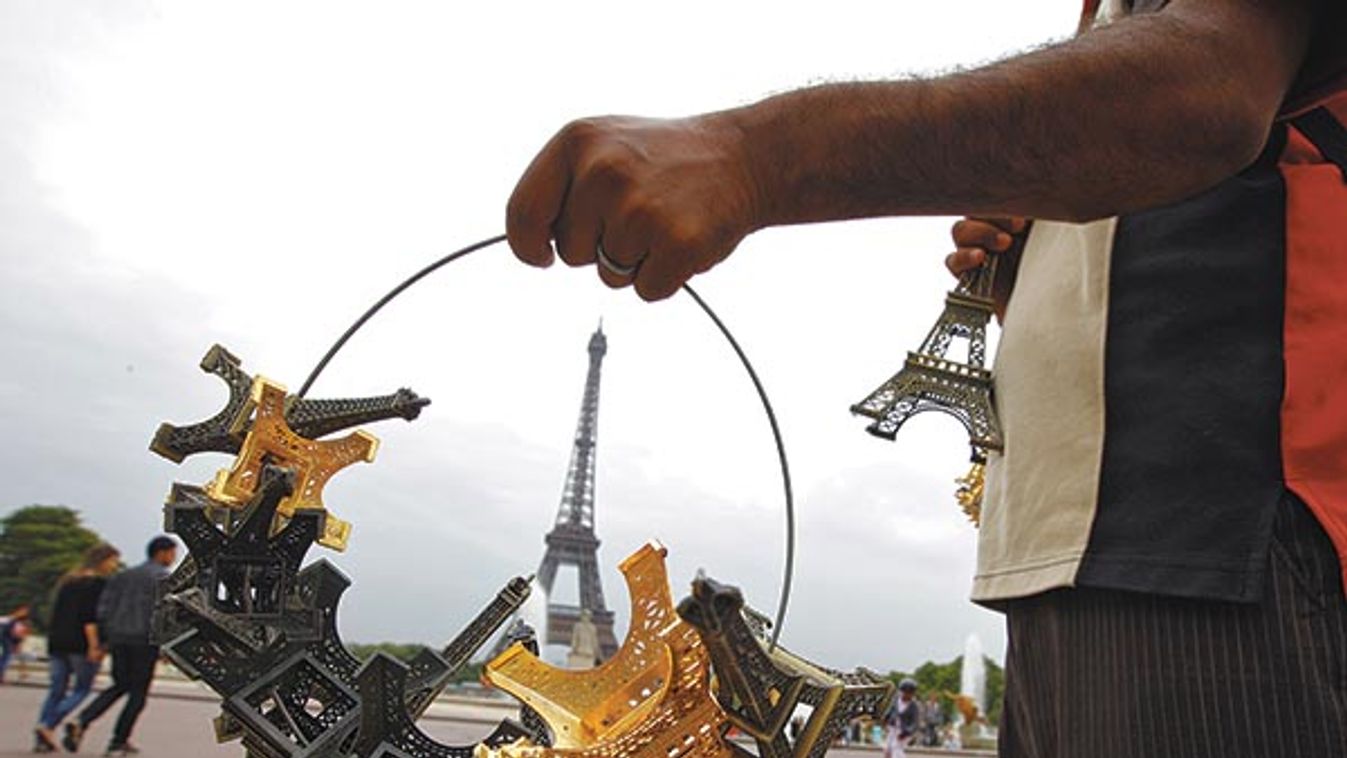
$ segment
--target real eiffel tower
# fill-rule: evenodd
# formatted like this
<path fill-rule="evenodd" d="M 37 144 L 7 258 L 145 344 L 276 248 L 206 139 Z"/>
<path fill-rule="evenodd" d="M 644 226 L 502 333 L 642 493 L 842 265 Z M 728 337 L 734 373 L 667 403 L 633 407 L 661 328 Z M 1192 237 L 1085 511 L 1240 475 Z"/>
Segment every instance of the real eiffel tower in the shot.
<path fill-rule="evenodd" d="M 613 629 L 614 613 L 606 608 L 597 559 L 597 551 L 600 544 L 594 529 L 596 444 L 601 362 L 606 353 L 607 342 L 601 324 L 588 343 L 589 367 L 569 467 L 555 524 L 545 538 L 546 551 L 537 574 L 537 580 L 548 596 L 545 642 L 549 644 L 571 644 L 572 630 L 584 610 L 589 612 L 598 634 L 600 660 L 608 660 L 619 648 Z M 563 565 L 576 566 L 579 585 L 579 606 L 553 603 L 551 595 L 558 568 Z"/>
<path fill-rule="evenodd" d="M 917 351 L 909 352 L 902 368 L 862 401 L 852 406 L 852 412 L 875 420 L 866 430 L 882 438 L 893 440 L 902 424 L 912 416 L 928 410 L 939 410 L 954 416 L 962 422 L 969 434 L 972 462 L 978 465 L 985 463 L 988 450 L 1002 449 L 1002 436 L 992 401 L 992 372 L 986 368 L 986 327 L 994 309 L 993 290 L 998 256 L 991 256 L 987 263 L 962 275 L 956 288 L 947 293 L 944 310 Z M 966 363 L 946 356 L 957 337 L 968 341 L 968 359 Z"/>

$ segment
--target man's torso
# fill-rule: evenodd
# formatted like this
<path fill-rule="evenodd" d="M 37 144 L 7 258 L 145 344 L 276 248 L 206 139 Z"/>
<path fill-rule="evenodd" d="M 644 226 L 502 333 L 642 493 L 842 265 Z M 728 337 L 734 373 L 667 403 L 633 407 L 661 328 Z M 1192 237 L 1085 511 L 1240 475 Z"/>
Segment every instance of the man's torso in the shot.
<path fill-rule="evenodd" d="M 1076 584 L 1171 594 L 1247 600 L 1257 597 L 1273 509 L 1288 486 L 1308 502 L 1347 552 L 1347 404 L 1328 391 L 1347 371 L 1347 358 L 1328 346 L 1347 344 L 1347 216 L 1347 182 L 1295 127 L 1278 124 L 1261 159 L 1237 176 L 1174 206 L 1084 224 L 1035 223 L 1008 309 L 996 364 L 996 401 L 1005 434 L 1005 453 L 990 460 L 974 599 L 994 601 Z M 1326 102 L 1339 121 L 1347 117 L 1347 87 Z M 1332 79 L 1316 68 L 1295 96 Z M 1334 8 L 1332 21 L 1342 33 L 1342 11 Z M 1116 4 L 1098 9 L 1101 15 L 1126 10 Z"/>

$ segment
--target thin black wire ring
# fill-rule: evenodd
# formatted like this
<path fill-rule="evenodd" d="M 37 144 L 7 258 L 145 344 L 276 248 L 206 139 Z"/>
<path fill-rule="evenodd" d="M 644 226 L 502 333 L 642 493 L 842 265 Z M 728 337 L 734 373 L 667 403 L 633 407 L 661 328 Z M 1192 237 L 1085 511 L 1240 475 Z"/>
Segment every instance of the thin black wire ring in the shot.
<path fill-rule="evenodd" d="M 784 443 L 774 411 L 766 392 L 750 361 L 732 334 L 713 310 L 688 284 L 681 287 L 710 318 L 731 346 L 747 372 L 761 401 L 772 431 L 780 465 L 784 494 L 787 527 L 784 574 L 778 608 L 771 640 L 772 649 L 776 647 L 783 627 L 792 585 L 796 528 L 792 484 Z M 339 337 L 313 369 L 297 393 L 297 398 L 303 398 L 321 373 L 352 336 L 382 308 L 411 286 L 440 268 L 469 254 L 505 241 L 505 235 L 499 235 L 472 244 L 447 255 L 420 270 L 392 289 L 367 310 Z"/>

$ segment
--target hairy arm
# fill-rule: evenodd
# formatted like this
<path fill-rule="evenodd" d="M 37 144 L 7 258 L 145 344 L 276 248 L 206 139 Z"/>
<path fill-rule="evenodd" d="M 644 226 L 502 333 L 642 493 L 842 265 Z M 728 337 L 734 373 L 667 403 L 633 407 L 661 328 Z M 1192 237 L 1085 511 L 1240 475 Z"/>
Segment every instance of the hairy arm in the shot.
<path fill-rule="evenodd" d="M 600 266 L 600 277 L 611 286 L 633 285 L 646 300 L 670 296 L 688 278 L 717 264 L 749 233 L 765 226 L 873 216 L 913 214 L 975 214 L 1082 220 L 1163 204 L 1193 194 L 1240 170 L 1255 158 L 1305 55 L 1310 25 L 1324 0 L 1174 0 L 1162 10 L 1134 16 L 1063 43 L 969 72 L 934 79 L 824 85 L 781 95 L 746 107 L 679 120 L 591 118 L 568 125 L 537 155 L 515 189 L 507 210 L 507 231 L 516 256 L 535 265 L 549 265 L 555 252 L 573 266 L 593 262 L 600 244 L 613 266 Z"/>
<path fill-rule="evenodd" d="M 1304 57 L 1314 3 L 1306 0 L 1177 0 L 1161 11 L 1134 16 L 1052 47 L 971 72 L 925 81 L 828 85 L 787 94 L 729 114 L 745 133 L 754 178 L 764 188 L 764 220 L 772 224 L 886 214 L 991 213 L 1081 221 L 1182 199 L 1236 172 L 1255 158 Z"/>

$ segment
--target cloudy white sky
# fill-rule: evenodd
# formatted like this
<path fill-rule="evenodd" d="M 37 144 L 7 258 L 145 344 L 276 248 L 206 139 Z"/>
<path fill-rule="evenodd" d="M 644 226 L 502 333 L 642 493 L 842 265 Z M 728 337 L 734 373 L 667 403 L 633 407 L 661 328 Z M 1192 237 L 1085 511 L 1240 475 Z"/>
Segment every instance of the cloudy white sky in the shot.
<path fill-rule="evenodd" d="M 932 73 L 984 61 L 1070 33 L 1076 0 L 798 3 L 732 2 L 631 3 L 66 2 L 7 0 L 0 4 L 0 409 L 8 441 L 0 461 L 0 513 L 33 502 L 79 507 L 89 524 L 134 556 L 160 525 L 160 504 L 172 481 L 202 482 L 229 461 L 218 455 L 176 466 L 145 450 L 159 421 L 193 422 L 216 412 L 223 386 L 195 366 L 212 342 L 227 345 L 250 369 L 296 387 L 343 326 L 399 279 L 452 248 L 501 231 L 506 195 L 533 153 L 566 119 L 605 112 L 673 116 L 739 105 L 803 83 Z M 783 559 L 782 497 L 770 433 L 747 378 L 712 326 L 686 298 L 650 306 L 601 286 L 591 270 L 528 270 L 498 248 L 452 266 L 398 300 L 353 341 L 314 388 L 313 397 L 381 393 L 406 385 L 435 400 L 419 421 L 372 428 L 384 440 L 377 462 L 344 470 L 327 488 L 328 507 L 357 526 L 349 552 L 331 558 L 356 580 L 340 614 L 346 639 L 440 641 L 452 635 L 510 576 L 535 570 L 559 499 L 586 368 L 585 342 L 601 316 L 610 342 L 601 397 L 597 519 L 608 604 L 626 616 L 626 596 L 615 563 L 650 537 L 666 543 L 677 595 L 699 568 L 744 588 L 751 604 L 774 611 Z M 953 503 L 951 481 L 967 463 L 962 429 L 948 416 L 918 417 L 893 444 L 872 438 L 846 409 L 894 371 L 937 315 L 948 280 L 941 267 L 950 219 L 903 219 L 780 229 L 753 235 L 727 263 L 694 282 L 745 345 L 775 403 L 788 447 L 800 514 L 796 585 L 783 642 L 828 665 L 903 668 L 959 655 L 970 632 L 998 659 L 1005 648 L 999 617 L 967 603 L 975 535 Z"/>

